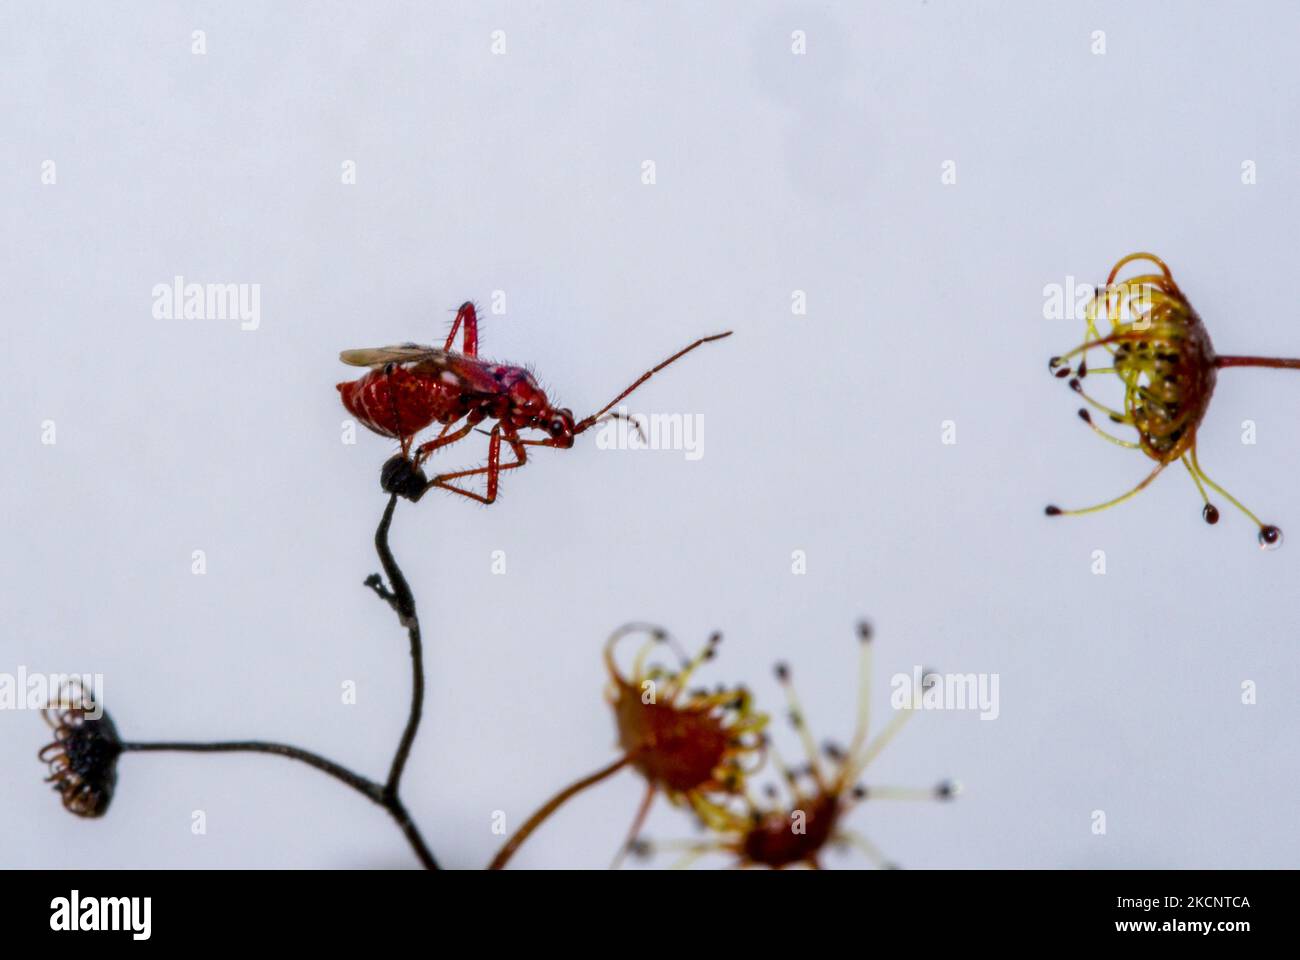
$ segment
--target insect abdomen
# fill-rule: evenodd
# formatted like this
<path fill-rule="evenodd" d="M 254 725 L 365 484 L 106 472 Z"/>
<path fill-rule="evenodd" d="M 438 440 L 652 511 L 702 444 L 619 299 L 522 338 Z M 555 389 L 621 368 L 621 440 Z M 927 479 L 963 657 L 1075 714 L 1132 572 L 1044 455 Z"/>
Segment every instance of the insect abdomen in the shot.
<path fill-rule="evenodd" d="M 447 423 L 463 415 L 460 392 L 427 377 L 414 375 L 404 368 L 399 367 L 389 372 L 379 367 L 357 380 L 336 385 L 345 408 L 373 431 L 383 436 L 399 438 L 412 436 L 436 421 Z"/>

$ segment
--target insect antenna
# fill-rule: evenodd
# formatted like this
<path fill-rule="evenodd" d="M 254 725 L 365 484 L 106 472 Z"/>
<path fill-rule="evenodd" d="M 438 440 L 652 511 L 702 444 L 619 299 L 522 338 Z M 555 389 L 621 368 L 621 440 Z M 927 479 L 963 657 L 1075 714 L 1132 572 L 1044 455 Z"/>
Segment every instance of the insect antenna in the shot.
<path fill-rule="evenodd" d="M 577 434 L 587 430 L 642 384 L 658 372 L 703 344 L 725 338 L 731 335 L 732 331 L 701 338 L 671 356 L 642 375 L 602 408 L 577 423 L 573 432 Z"/>

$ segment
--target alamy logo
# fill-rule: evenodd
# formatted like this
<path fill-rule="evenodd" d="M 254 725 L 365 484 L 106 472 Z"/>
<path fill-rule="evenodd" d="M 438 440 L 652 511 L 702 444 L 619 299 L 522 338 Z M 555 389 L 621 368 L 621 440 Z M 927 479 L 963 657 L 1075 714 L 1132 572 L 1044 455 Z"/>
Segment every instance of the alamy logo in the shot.
<path fill-rule="evenodd" d="M 79 891 L 74 889 L 69 898 L 59 897 L 51 901 L 50 930 L 72 932 L 130 931 L 134 940 L 149 940 L 151 933 L 151 897 L 119 897 L 81 898 Z"/>
<path fill-rule="evenodd" d="M 1050 283 L 1043 286 L 1043 318 L 1050 320 L 1086 320 L 1096 301 L 1099 316 L 1133 323 L 1136 330 L 1142 331 L 1150 328 L 1149 313 L 1153 304 L 1150 290 L 1144 284 L 1128 281 L 1099 286 L 1079 281 L 1072 275 L 1067 275 L 1064 283 Z"/>
<path fill-rule="evenodd" d="M 25 666 L 19 665 L 16 674 L 0 673 L 0 710 L 38 710 L 58 708 L 84 710 L 89 719 L 99 719 L 103 713 L 103 674 L 58 674 L 28 673 Z"/>
<path fill-rule="evenodd" d="M 703 414 L 630 414 L 627 407 L 621 405 L 616 413 L 602 423 L 596 437 L 596 448 L 603 450 L 682 450 L 687 460 L 694 461 L 703 457 L 704 432 Z"/>
<path fill-rule="evenodd" d="M 260 325 L 260 284 L 236 283 L 186 283 L 184 276 L 174 276 L 172 283 L 158 283 L 152 289 L 152 316 L 156 319 L 240 320 L 241 329 L 247 331 L 257 330 Z"/>
<path fill-rule="evenodd" d="M 922 667 L 914 666 L 912 674 L 895 674 L 891 679 L 891 705 L 894 709 L 947 710 L 979 710 L 981 720 L 996 719 L 999 715 L 999 674 L 944 674 L 924 671 Z"/>

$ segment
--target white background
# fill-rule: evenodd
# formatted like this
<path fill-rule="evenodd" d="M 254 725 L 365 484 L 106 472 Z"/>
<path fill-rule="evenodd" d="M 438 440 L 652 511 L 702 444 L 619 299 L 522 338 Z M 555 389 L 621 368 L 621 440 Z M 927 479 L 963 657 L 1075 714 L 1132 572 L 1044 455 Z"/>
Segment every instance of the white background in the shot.
<path fill-rule="evenodd" d="M 1172 470 L 1132 504 L 1088 519 L 1046 520 L 1043 504 L 1088 505 L 1129 488 L 1149 462 L 1091 437 L 1045 362 L 1082 338 L 1080 323 L 1042 319 L 1045 284 L 1100 281 L 1116 258 L 1140 248 L 1163 255 L 1224 353 L 1300 354 L 1294 275 L 1300 217 L 1299 15 L 1290 3 L 549 4 L 25 4 L 0 5 L 0 171 L 5 370 L 0 671 L 103 672 L 111 714 L 127 739 L 267 738 L 299 743 L 379 778 L 406 716 L 406 635 L 360 581 L 377 566 L 369 542 L 383 505 L 376 474 L 394 445 L 368 432 L 342 444 L 339 349 L 442 337 L 458 303 L 507 291 L 507 314 L 483 317 L 483 353 L 534 367 L 555 400 L 587 414 L 649 365 L 701 334 L 734 328 L 635 395 L 634 411 L 702 413 L 706 453 L 599 451 L 591 434 L 508 475 L 492 508 L 442 494 L 400 506 L 392 542 L 416 591 L 428 638 L 429 702 L 403 793 L 444 864 L 477 868 L 494 853 L 493 810 L 515 825 L 554 790 L 615 757 L 599 647 L 628 618 L 661 621 L 692 646 L 717 628 L 727 639 L 705 682 L 747 682 L 778 719 L 778 741 L 795 755 L 770 663 L 790 660 L 816 735 L 847 740 L 853 719 L 856 618 L 877 624 L 877 707 L 893 674 L 916 665 L 1000 675 L 1000 719 L 936 712 L 916 718 L 873 767 L 868 782 L 925 785 L 954 776 L 966 787 L 956 804 L 867 804 L 849 824 L 909 867 L 1296 867 L 1297 861 L 1300 377 L 1284 371 L 1226 371 L 1200 435 L 1201 464 L 1293 540 L 1270 554 L 1230 506 L 1207 528 L 1191 480 Z M 315 771 L 268 756 L 125 756 L 114 803 L 103 821 L 75 820 L 41 781 L 39 716 L 0 713 L 0 865 L 11 867 L 407 867 L 415 862 L 384 812 Z M 575 801 L 519 853 L 519 866 L 605 866 L 629 824 L 642 788 L 629 772 Z M 194 282 L 261 284 L 261 328 L 245 333 L 234 320 L 154 320 L 151 289 L 179 274 Z M 648 824 L 653 838 L 693 837 L 688 817 L 661 804 Z M 449 469 L 483 457 L 481 435 L 439 455 Z M 791 291 L 807 291 L 808 315 L 791 315 Z M 807 551 L 808 574 L 791 575 L 793 550 Z M 40 443 L 42 421 L 57 422 L 57 445 Z M 791 55 L 793 30 L 807 32 L 807 55 Z M 206 30 L 207 55 L 191 54 L 193 30 Z M 207 575 L 191 575 L 193 550 L 206 551 Z M 507 575 L 490 573 L 493 550 L 506 551 Z M 508 54 L 491 54 L 492 30 L 505 31 Z M 956 421 L 958 443 L 940 443 L 942 421 Z M 346 680 L 357 682 L 359 704 L 340 703 Z"/>

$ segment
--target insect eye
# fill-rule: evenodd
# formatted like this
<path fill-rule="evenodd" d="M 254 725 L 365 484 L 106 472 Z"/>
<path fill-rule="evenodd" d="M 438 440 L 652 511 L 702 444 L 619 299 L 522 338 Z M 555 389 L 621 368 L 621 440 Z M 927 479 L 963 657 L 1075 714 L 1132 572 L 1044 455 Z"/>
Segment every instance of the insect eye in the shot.
<path fill-rule="evenodd" d="M 560 418 L 554 418 L 550 424 L 550 432 L 554 435 L 559 435 L 563 433 L 565 428 L 565 422 Z"/>

